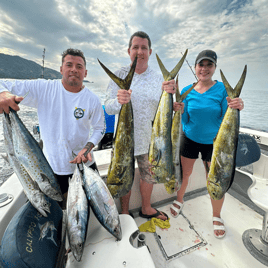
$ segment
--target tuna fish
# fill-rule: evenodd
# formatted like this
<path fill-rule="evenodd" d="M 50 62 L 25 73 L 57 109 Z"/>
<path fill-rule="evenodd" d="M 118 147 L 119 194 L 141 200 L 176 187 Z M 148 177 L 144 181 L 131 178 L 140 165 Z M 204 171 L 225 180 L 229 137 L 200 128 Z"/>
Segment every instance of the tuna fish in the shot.
<path fill-rule="evenodd" d="M 66 211 L 67 217 L 67 234 L 71 250 L 75 259 L 79 262 L 81 261 L 85 244 L 89 215 L 88 201 L 85 193 L 83 188 L 82 177 L 81 173 L 79 169 L 77 164 L 73 174 L 73 175 L 69 183 L 68 195 L 67 200 L 67 207 Z"/>
<path fill-rule="evenodd" d="M 133 111 L 131 102 L 122 105 L 121 109 L 119 114 L 117 127 L 115 137 L 113 144 L 113 153 L 110 165 L 108 170 L 107 181 L 108 188 L 114 198 L 118 198 L 124 196 L 131 190 L 134 179 L 134 165 L 135 161 L 134 156 L 134 126 Z M 99 62 L 105 71 L 118 86 L 122 89 L 129 90 L 134 74 L 137 61 L 137 56 L 132 64 L 131 68 L 128 74 L 124 80 L 117 77 L 112 73 L 99 61 Z"/>
<path fill-rule="evenodd" d="M 85 166 L 83 162 L 83 181 L 85 192 L 89 201 L 89 203 L 95 215 L 98 220 L 107 231 L 111 233 L 114 237 L 121 241 L 122 237 L 122 233 L 119 215 L 116 205 L 112 196 L 104 181 L 97 172 L 86 166 Z"/>
<path fill-rule="evenodd" d="M 62 196 L 60 188 L 56 179 L 54 175 L 53 171 L 44 155 L 42 150 L 37 142 L 25 126 L 21 120 L 18 115 L 14 110 L 10 108 L 10 112 L 9 116 L 11 120 L 12 134 L 13 143 L 14 149 L 14 153 L 19 162 L 23 165 L 25 169 L 33 180 L 37 182 L 38 185 L 42 192 L 52 199 L 59 201 L 63 201 Z"/>
<path fill-rule="evenodd" d="M 167 193 L 171 194 L 180 189 L 182 182 L 182 174 L 180 156 L 180 139 L 182 131 L 181 116 L 181 110 L 177 110 L 179 111 L 176 111 L 173 117 L 172 123 L 171 134 L 172 147 L 173 161 L 175 176 L 169 181 L 165 183 L 164 183 Z M 177 102 L 181 103 L 195 86 L 197 84 L 195 84 L 187 90 L 184 94 L 180 95 L 179 89 L 178 86 L 178 79 L 176 82 L 177 86 L 176 95 L 176 102 Z"/>
<path fill-rule="evenodd" d="M 171 180 L 175 180 L 174 171 L 173 158 L 172 154 L 171 131 L 172 124 L 173 106 L 173 98 L 172 94 L 165 91 L 163 91 L 161 96 L 154 120 L 153 124 L 150 147 L 149 152 L 149 157 L 150 171 L 153 177 L 157 183 L 167 183 Z M 182 58 L 172 71 L 170 72 L 167 71 L 160 59 L 156 54 L 157 59 L 165 81 L 171 80 L 175 78 L 181 67 L 187 54 L 188 50 L 187 49 Z"/>
<path fill-rule="evenodd" d="M 228 107 L 218 132 L 216 137 L 213 143 L 213 151 L 211 163 L 207 180 L 207 188 L 210 195 L 212 199 L 217 200 L 221 200 L 230 187 L 233 181 L 235 171 L 236 155 L 238 141 L 239 127 L 239 113 L 240 113 L 238 109 L 233 109 Z M 221 70 L 221 74 L 222 80 L 226 89 L 227 93 L 230 98 L 234 98 L 239 97 L 243 86 L 244 82 L 246 76 L 247 66 L 245 66 L 243 73 L 239 81 L 234 89 L 230 86 Z"/>
<path fill-rule="evenodd" d="M 28 173 L 25 169 L 23 165 L 19 162 L 15 155 L 13 144 L 12 136 L 12 132 L 10 119 L 8 114 L 4 113 L 3 118 L 3 122 L 4 142 L 7 155 L 6 157 L 2 156 L 11 166 L 16 174 L 21 183 L 25 193 L 31 204 L 45 217 L 47 217 L 46 212 L 50 213 L 50 204 L 45 196 L 40 190 L 36 182 L 32 180 Z"/>

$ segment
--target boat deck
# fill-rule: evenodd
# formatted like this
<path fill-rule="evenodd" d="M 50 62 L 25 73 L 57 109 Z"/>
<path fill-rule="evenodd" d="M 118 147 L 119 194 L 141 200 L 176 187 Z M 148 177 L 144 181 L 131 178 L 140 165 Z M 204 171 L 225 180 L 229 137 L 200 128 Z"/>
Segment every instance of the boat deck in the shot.
<path fill-rule="evenodd" d="M 202 195 L 186 201 L 183 209 L 183 213 L 176 218 L 170 217 L 170 228 L 163 230 L 156 226 L 156 233 L 145 232 L 147 244 L 156 267 L 159 268 L 169 268 L 200 267 L 213 268 L 217 267 L 228 268 L 247 268 L 256 267 L 261 268 L 266 266 L 253 257 L 248 251 L 244 245 L 242 240 L 242 236 L 245 231 L 254 228 L 262 230 L 262 224 L 263 216 L 244 204 L 234 197 L 227 193 L 221 215 L 225 222 L 226 232 L 226 236 L 222 239 L 215 238 L 213 234 L 211 201 L 208 194 Z M 170 216 L 169 208 L 171 204 L 167 204 L 157 208 L 167 213 Z M 140 217 L 134 217 L 138 227 L 147 220 Z"/>
<path fill-rule="evenodd" d="M 176 193 L 168 195 L 162 185 L 155 185 L 151 199 L 152 206 L 167 213 L 170 217 L 170 228 L 162 230 L 157 226 L 155 233 L 145 232 L 145 240 L 156 268 L 193 268 L 197 267 L 204 268 L 249 268 L 253 267 L 260 268 L 268 266 L 252 256 L 243 243 L 243 235 L 245 231 L 252 229 L 262 230 L 264 212 L 249 199 L 248 190 L 253 183 L 250 177 L 237 169 L 232 186 L 226 194 L 221 216 L 224 220 L 227 234 L 222 240 L 214 237 L 213 233 L 211 201 L 206 188 L 204 165 L 199 158 L 195 164 L 184 198 L 185 204 L 181 215 L 176 218 L 171 217 L 169 206 L 176 197 Z M 14 195 L 14 201 L 8 205 L 1 208 L 0 217 L 0 240 L 9 222 L 17 211 L 26 201 L 26 197 L 20 184 L 14 174 L 0 187 L 0 192 Z M 112 265 L 110 261 L 126 255 L 122 253 L 128 247 L 120 246 L 119 243 L 112 243 L 114 249 L 109 248 L 109 252 L 102 253 L 99 259 L 95 246 L 93 251 L 83 257 L 92 260 L 93 252 L 98 264 L 91 266 L 107 268 L 131 267 L 130 262 L 121 261 L 119 265 Z M 135 171 L 135 175 L 130 204 L 130 210 L 135 216 L 135 224 L 130 216 L 120 215 L 122 219 L 123 231 L 132 224 L 123 224 L 130 220 L 134 224 L 133 231 L 147 220 L 137 216 L 141 206 L 141 198 L 139 188 L 139 181 L 140 177 L 138 167 Z M 105 181 L 111 156 L 111 149 L 94 152 L 100 174 Z M 89 224 L 88 236 L 93 235 L 87 241 L 86 247 L 88 251 L 96 236 L 95 230 L 104 229 L 104 235 L 112 241 L 116 240 L 94 219 L 93 212 L 90 221 L 96 224 Z M 83 265 L 74 261 L 70 252 L 69 263 L 74 267 L 92 267 L 87 264 Z M 256 137 L 268 148 L 268 133 Z M 135 247 L 134 259 L 143 263 L 145 258 L 140 256 L 138 251 Z M 128 236 L 125 240 L 131 244 L 129 232 L 124 232 Z M 117 198 L 115 201 L 120 213 L 120 203 Z M 247 167 L 251 172 L 253 167 Z M 143 265 L 133 265 L 138 268 Z M 105 259 L 106 266 L 102 263 Z M 104 240 L 104 244 L 110 240 Z M 148 254 L 146 250 L 148 260 Z"/>

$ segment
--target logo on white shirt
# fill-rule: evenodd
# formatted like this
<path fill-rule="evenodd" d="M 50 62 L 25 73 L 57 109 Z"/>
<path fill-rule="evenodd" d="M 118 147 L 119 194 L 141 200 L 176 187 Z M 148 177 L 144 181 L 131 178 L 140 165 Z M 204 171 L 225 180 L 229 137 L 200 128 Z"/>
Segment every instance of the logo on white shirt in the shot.
<path fill-rule="evenodd" d="M 84 111 L 86 110 L 79 108 L 75 107 L 74 116 L 77 120 L 83 117 L 84 115 Z"/>

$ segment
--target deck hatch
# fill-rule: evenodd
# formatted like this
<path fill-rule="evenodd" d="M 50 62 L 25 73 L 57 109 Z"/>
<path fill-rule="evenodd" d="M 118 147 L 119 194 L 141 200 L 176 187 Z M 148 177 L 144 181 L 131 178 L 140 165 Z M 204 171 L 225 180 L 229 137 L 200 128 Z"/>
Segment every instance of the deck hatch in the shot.
<path fill-rule="evenodd" d="M 162 253 L 166 260 L 172 260 L 170 259 L 181 257 L 194 251 L 208 244 L 205 240 L 194 227 L 194 226 L 186 216 L 185 216 L 182 211 L 178 218 L 174 219 L 170 219 L 170 224 L 173 226 L 168 231 L 157 228 L 156 233 L 155 231 L 154 236 Z"/>

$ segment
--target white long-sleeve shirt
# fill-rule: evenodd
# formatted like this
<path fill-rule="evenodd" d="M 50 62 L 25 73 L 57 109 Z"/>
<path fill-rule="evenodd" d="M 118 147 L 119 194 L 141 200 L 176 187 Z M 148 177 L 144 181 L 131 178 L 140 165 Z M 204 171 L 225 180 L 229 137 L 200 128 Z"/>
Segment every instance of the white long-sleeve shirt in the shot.
<path fill-rule="evenodd" d="M 21 104 L 32 107 L 37 108 L 41 138 L 44 144 L 43 151 L 54 172 L 59 175 L 63 175 L 72 174 L 75 166 L 75 165 L 68 162 L 73 159 L 72 152 L 76 154 L 83 149 L 87 142 L 92 142 L 95 146 L 101 140 L 105 132 L 105 121 L 103 109 L 99 98 L 86 87 L 77 93 L 73 93 L 66 90 L 63 86 L 61 80 L 49 80 L 39 79 L 37 80 L 28 80 L 0 81 L 0 92 L 9 90 L 13 95 L 23 96 L 27 95 Z M 90 165 L 94 162 L 93 152 L 91 151 L 93 161 L 87 165 Z M 90 137 L 90 128 L 93 127 L 93 132 Z"/>
<path fill-rule="evenodd" d="M 134 73 L 134 76 L 130 88 L 132 90 L 131 99 L 133 109 L 134 123 L 134 140 L 135 144 L 134 153 L 135 156 L 144 154 L 148 153 L 150 142 L 151 141 L 152 125 L 154 118 L 162 92 L 161 88 L 163 80 L 162 76 L 154 71 L 149 67 L 148 67 L 146 71 L 141 74 Z M 116 114 L 116 124 L 117 126 L 118 117 L 121 107 L 117 100 L 117 92 L 119 88 L 116 83 L 111 80 L 109 83 L 106 94 L 105 111 L 109 114 Z M 115 72 L 115 75 L 123 79 L 126 77 L 130 69 L 130 66 L 126 66 Z"/>

